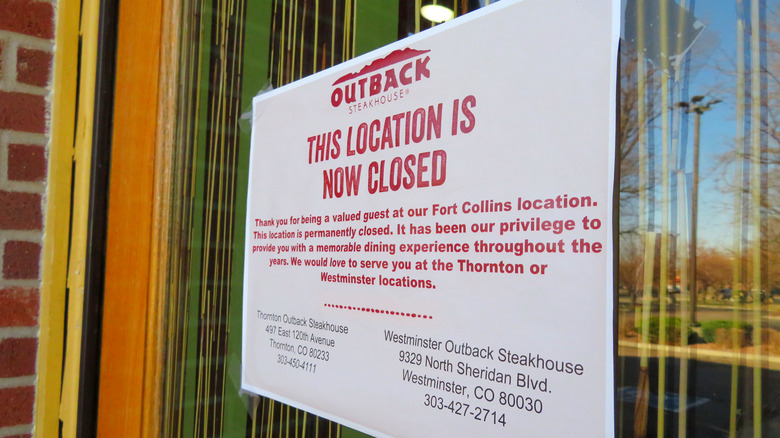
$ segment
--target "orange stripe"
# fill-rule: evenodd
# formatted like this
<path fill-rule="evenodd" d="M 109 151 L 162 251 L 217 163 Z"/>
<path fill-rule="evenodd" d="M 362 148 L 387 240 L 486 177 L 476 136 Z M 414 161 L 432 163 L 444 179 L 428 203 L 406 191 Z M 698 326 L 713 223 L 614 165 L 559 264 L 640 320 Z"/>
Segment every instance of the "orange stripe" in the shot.
<path fill-rule="evenodd" d="M 98 436 L 114 436 L 141 437 L 145 361 L 147 348 L 146 338 L 153 208 L 154 167 L 160 49 L 162 2 L 150 0 L 120 2 L 118 33 L 116 86 L 108 224 L 106 276 L 98 416 Z"/>

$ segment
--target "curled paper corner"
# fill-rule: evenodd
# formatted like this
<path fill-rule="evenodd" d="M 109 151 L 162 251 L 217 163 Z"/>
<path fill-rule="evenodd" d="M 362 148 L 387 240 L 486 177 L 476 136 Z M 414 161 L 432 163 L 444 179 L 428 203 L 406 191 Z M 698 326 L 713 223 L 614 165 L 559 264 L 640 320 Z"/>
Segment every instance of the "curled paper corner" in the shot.
<path fill-rule="evenodd" d="M 253 98 L 248 107 L 243 109 L 244 110 L 239 118 L 239 126 L 242 131 L 250 132 L 253 122 L 253 106 L 254 98 Z M 254 97 L 260 96 L 275 89 L 274 88 L 269 78 L 264 84 L 257 92 Z"/>

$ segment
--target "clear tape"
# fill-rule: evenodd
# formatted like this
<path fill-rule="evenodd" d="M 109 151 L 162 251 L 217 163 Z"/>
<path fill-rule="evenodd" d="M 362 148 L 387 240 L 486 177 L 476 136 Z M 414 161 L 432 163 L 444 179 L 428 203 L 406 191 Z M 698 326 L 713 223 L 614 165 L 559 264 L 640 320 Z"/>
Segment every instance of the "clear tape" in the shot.
<path fill-rule="evenodd" d="M 233 354 L 228 361 L 228 376 L 231 384 L 240 397 L 245 408 L 248 413 L 253 419 L 261 397 L 248 391 L 241 389 L 241 357 Z M 239 118 L 238 123 L 240 131 L 250 133 L 254 122 L 254 116 L 253 112 L 254 104 L 254 98 L 244 110 Z M 270 92 L 274 88 L 269 78 L 257 92 L 254 97 Z"/>
<path fill-rule="evenodd" d="M 241 389 L 241 364 L 242 364 L 240 355 L 234 354 L 228 358 L 227 365 L 227 379 L 230 383 L 230 384 L 239 395 L 247 411 L 252 414 L 250 410 L 254 404 L 253 398 L 258 397 L 251 393 Z"/>
<path fill-rule="evenodd" d="M 254 121 L 253 106 L 254 98 L 247 108 L 245 108 L 240 117 L 238 122 L 239 128 L 242 132 L 250 132 Z M 275 88 L 273 86 L 269 78 L 265 83 L 258 91 L 255 95 L 256 97 L 271 91 Z"/>

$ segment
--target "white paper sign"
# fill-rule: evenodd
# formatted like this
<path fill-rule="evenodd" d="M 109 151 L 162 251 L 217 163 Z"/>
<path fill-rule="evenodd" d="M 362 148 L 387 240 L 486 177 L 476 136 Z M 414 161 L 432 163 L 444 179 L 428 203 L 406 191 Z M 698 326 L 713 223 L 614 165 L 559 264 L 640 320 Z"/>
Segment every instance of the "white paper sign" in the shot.
<path fill-rule="evenodd" d="M 615 88 L 617 40 L 615 4 L 602 0 L 506 0 L 254 99 L 246 246 L 242 387 L 378 436 L 488 436 L 601 437 L 613 434 L 612 281 L 611 209 L 614 156 Z"/>

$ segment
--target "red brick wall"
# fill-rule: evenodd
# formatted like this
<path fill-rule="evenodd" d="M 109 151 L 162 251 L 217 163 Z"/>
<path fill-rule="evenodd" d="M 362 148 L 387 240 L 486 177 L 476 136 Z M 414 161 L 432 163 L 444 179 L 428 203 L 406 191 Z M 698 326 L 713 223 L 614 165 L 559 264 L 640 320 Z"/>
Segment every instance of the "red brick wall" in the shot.
<path fill-rule="evenodd" d="M 32 430 L 38 323 L 41 251 L 43 232 L 43 207 L 47 166 L 48 125 L 47 118 L 50 92 L 56 0 L 0 0 L 0 436 L 31 436 Z"/>

